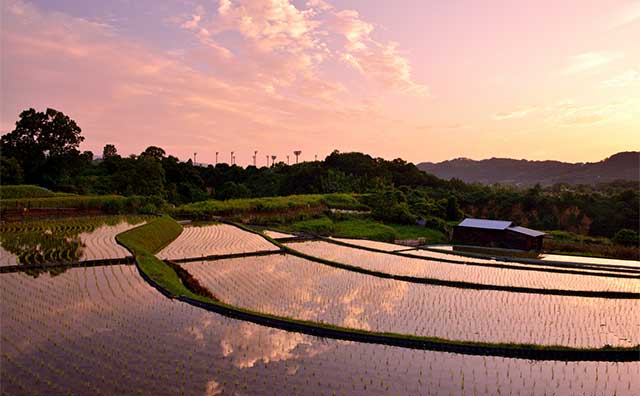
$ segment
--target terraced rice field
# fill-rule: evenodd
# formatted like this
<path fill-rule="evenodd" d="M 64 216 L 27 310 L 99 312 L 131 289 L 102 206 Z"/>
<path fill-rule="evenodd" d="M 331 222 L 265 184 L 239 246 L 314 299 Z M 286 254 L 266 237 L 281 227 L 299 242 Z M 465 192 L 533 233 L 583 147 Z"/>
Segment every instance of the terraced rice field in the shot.
<path fill-rule="evenodd" d="M 145 217 L 116 217 L 107 217 L 16 223 L 9 223 L 0 227 L 0 266 L 8 266 L 24 264 L 39 264 L 125 258 L 131 255 L 125 248 L 117 244 L 115 236 L 120 233 L 144 223 Z"/>
<path fill-rule="evenodd" d="M 323 241 L 310 241 L 312 242 L 293 243 L 288 245 L 294 249 L 309 255 L 341 263 L 390 274 L 411 276 L 421 278 L 430 278 L 453 281 L 461 281 L 492 285 L 535 288 L 571 290 L 640 292 L 640 279 L 618 278 L 599 276 L 567 274 L 535 271 L 536 267 L 521 265 L 522 270 L 516 270 L 504 268 L 494 268 L 434 261 L 375 252 L 342 246 Z"/>
<path fill-rule="evenodd" d="M 252 257 L 185 264 L 182 266 L 219 298 L 226 303 L 266 313 L 368 330 L 439 337 L 448 339 L 493 342 L 529 343 L 578 347 L 601 347 L 605 345 L 630 346 L 640 343 L 640 304 L 635 300 L 618 300 L 473 290 L 433 286 L 373 277 L 312 262 L 289 255 Z"/>
<path fill-rule="evenodd" d="M 384 242 L 375 241 L 363 239 L 341 238 L 334 238 L 330 238 L 340 242 L 348 243 L 353 245 L 371 248 L 392 252 L 394 251 L 411 249 L 411 247 L 402 245 L 395 244 Z"/>
<path fill-rule="evenodd" d="M 542 261 L 548 261 L 550 265 L 556 262 L 566 262 L 586 264 L 594 264 L 603 266 L 626 267 L 634 269 L 640 269 L 640 261 L 590 257 L 565 255 L 545 254 L 538 259 Z M 425 255 L 436 254 L 431 257 L 440 257 L 454 259 L 468 259 L 469 257 L 458 254 L 453 250 L 453 246 L 449 245 L 432 246 L 434 248 L 443 252 L 427 251 L 423 251 Z"/>
<path fill-rule="evenodd" d="M 1 321 L 0 326 L 0 395 L 86 395 L 89 394 L 148 395 L 356 395 L 445 394 L 466 395 L 527 394 L 601 394 L 632 395 L 640 386 L 640 361 L 631 363 L 532 361 L 482 356 L 470 356 L 332 340 L 282 331 L 230 319 L 166 298 L 145 283 L 131 265 L 71 269 L 55 278 L 47 275 L 34 279 L 19 273 L 0 274 Z"/>
<path fill-rule="evenodd" d="M 584 267 L 569 267 L 550 262 L 546 265 L 539 263 L 532 264 L 524 262 L 512 261 L 507 261 L 463 256 L 455 254 L 446 254 L 427 250 L 418 249 L 399 252 L 399 254 L 409 257 L 412 256 L 419 256 L 427 259 L 440 260 L 448 260 L 456 262 L 482 265 L 489 264 L 493 266 L 516 267 L 526 269 L 534 269 L 549 270 L 566 269 L 575 271 L 577 270 L 595 274 L 599 274 L 603 275 L 624 273 L 633 276 L 640 277 L 640 269 L 616 267 L 607 267 L 602 265 L 598 266 L 591 266 L 586 263 Z"/>
<path fill-rule="evenodd" d="M 164 259 L 179 259 L 252 252 L 259 251 L 278 250 L 279 248 L 258 235 L 242 230 L 234 226 L 223 224 L 211 224 L 213 225 L 193 226 L 184 227 L 183 231 L 180 236 L 157 254 L 157 257 Z"/>

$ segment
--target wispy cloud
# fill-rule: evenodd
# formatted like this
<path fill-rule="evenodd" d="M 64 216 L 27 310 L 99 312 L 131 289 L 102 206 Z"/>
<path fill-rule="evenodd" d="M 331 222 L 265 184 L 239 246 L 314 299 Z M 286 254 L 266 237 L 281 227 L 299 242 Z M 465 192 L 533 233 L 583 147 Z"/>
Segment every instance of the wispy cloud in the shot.
<path fill-rule="evenodd" d="M 561 126 L 577 126 L 588 125 L 611 121 L 615 119 L 627 117 L 633 109 L 629 101 L 617 101 L 604 104 L 589 105 L 579 106 L 570 101 L 565 101 L 548 107 L 547 110 L 551 113 L 546 122 Z"/>
<path fill-rule="evenodd" d="M 606 88 L 615 87 L 626 87 L 631 85 L 640 83 L 640 71 L 637 69 L 629 69 L 623 73 L 601 82 L 601 86 Z"/>
<path fill-rule="evenodd" d="M 628 4 L 618 9 L 613 16 L 611 20 L 610 28 L 613 29 L 625 26 L 631 23 L 636 22 L 640 20 L 640 1 L 634 0 Z"/>
<path fill-rule="evenodd" d="M 492 116 L 492 119 L 498 121 L 513 119 L 522 118 L 535 111 L 538 107 L 528 107 L 509 112 L 504 112 L 498 113 Z"/>
<path fill-rule="evenodd" d="M 563 73 L 567 74 L 571 74 L 583 72 L 603 66 L 615 60 L 621 56 L 621 54 L 613 52 L 588 52 L 575 55 L 569 57 L 568 64 L 563 70 Z"/>

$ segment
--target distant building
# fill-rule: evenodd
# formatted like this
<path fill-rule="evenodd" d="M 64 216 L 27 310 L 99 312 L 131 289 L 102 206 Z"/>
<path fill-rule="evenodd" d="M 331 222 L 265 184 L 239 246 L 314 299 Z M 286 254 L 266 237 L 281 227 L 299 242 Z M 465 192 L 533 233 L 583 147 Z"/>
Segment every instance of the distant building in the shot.
<path fill-rule="evenodd" d="M 542 250 L 543 244 L 543 238 L 546 233 L 515 225 L 510 221 L 477 219 L 467 218 L 453 228 L 453 243 L 457 245 L 464 245 L 524 250 L 529 251 L 531 250 L 538 251 Z"/>

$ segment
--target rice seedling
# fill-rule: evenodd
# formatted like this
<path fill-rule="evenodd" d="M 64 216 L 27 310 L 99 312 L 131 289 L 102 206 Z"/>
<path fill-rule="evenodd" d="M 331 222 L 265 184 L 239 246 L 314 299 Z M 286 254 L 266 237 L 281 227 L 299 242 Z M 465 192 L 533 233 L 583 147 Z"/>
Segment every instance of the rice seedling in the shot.
<path fill-rule="evenodd" d="M 631 292 L 636 293 L 640 292 L 640 278 L 621 278 L 607 277 L 605 273 L 597 272 L 598 276 L 546 272 L 523 264 L 517 269 L 458 264 L 407 257 L 352 248 L 325 242 L 314 241 L 290 244 L 293 249 L 315 257 L 389 274 L 409 276 L 419 278 L 429 278 L 453 281 L 466 281 L 480 284 L 545 289 Z"/>
<path fill-rule="evenodd" d="M 640 341 L 634 331 L 639 325 L 640 309 L 636 300 L 621 300 L 527 294 L 493 291 L 483 291 L 432 286 L 379 278 L 322 265 L 289 255 L 281 256 L 255 257 L 183 264 L 186 269 L 214 294 L 224 302 L 259 312 L 365 330 L 439 337 L 447 339 L 487 342 L 504 342 L 581 347 L 601 347 L 605 345 L 634 346 Z M 603 323 L 606 331 L 593 332 L 593 323 Z"/>

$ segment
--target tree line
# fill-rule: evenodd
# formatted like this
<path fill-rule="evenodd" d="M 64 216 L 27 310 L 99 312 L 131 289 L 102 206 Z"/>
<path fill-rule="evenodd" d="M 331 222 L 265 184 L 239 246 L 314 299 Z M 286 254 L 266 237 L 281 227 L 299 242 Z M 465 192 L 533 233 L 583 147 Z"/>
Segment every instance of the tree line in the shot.
<path fill-rule="evenodd" d="M 458 179 L 444 180 L 419 170 L 415 165 L 401 159 L 387 160 L 356 152 L 342 153 L 336 150 L 323 160 L 289 165 L 280 162 L 268 167 L 240 166 L 223 163 L 199 167 L 190 160 L 183 161 L 157 146 L 150 146 L 138 155 L 121 156 L 114 144 L 105 145 L 100 159 L 95 159 L 92 152 L 78 149 L 84 138 L 80 127 L 66 115 L 53 109 L 41 112 L 29 108 L 20 114 L 15 129 L 0 138 L 0 184 L 36 184 L 52 190 L 82 194 L 107 194 L 156 196 L 175 206 L 210 199 L 225 199 L 333 192 L 362 194 L 363 203 L 372 208 L 372 215 L 383 221 L 411 224 L 421 222 L 440 229 L 446 221 L 456 221 L 467 215 L 514 220 L 525 225 L 542 229 L 569 229 L 584 233 L 611 237 L 620 229 L 638 230 L 639 224 L 639 187 L 637 181 L 620 181 L 598 186 L 555 185 L 547 188 L 535 187 L 525 189 L 498 185 L 490 186 L 466 183 Z"/>

